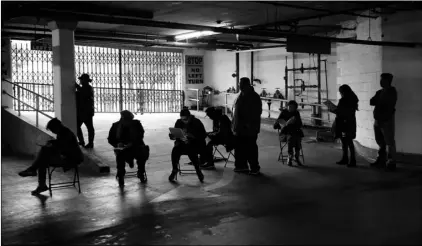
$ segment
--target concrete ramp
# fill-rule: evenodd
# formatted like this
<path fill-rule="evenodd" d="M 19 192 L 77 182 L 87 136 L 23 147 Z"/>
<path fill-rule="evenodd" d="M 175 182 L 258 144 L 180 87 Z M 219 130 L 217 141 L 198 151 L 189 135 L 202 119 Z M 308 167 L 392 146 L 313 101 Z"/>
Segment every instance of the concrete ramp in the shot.
<path fill-rule="evenodd" d="M 34 123 L 30 119 L 23 116 L 19 116 L 15 111 L 8 108 L 2 108 L 2 135 L 1 133 L 2 148 L 15 155 L 35 157 L 39 150 L 41 145 L 49 140 L 54 139 L 54 135 L 44 129 L 44 127 L 36 127 Z M 97 170 L 101 173 L 110 173 L 110 168 L 106 162 L 102 161 L 102 159 L 93 153 L 82 149 L 84 156 L 84 164 L 89 165 Z"/>

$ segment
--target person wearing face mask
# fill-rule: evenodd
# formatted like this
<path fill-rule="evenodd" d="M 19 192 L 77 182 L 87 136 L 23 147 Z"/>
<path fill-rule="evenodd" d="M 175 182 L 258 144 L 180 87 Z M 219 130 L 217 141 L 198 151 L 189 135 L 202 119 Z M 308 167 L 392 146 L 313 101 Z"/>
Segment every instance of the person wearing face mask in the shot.
<path fill-rule="evenodd" d="M 293 155 L 293 149 L 295 153 L 295 160 L 299 166 L 303 166 L 300 160 L 301 140 L 304 136 L 303 132 L 301 129 L 303 125 L 302 122 L 299 111 L 297 110 L 298 106 L 297 102 L 293 100 L 288 102 L 288 108 L 282 110 L 279 116 L 274 125 L 274 129 L 281 129 L 280 134 L 287 136 L 288 154 L 288 165 L 292 167 Z M 283 125 L 283 127 L 280 126 Z"/>
<path fill-rule="evenodd" d="M 356 167 L 355 147 L 353 141 L 356 137 L 357 124 L 356 123 L 356 112 L 358 109 L 358 105 L 359 99 L 353 91 L 348 85 L 345 84 L 341 86 L 340 85 L 339 90 L 341 97 L 337 106 L 338 107 L 330 107 L 329 109 L 332 113 L 336 114 L 334 131 L 335 139 L 340 138 L 342 143 L 342 150 L 343 152 L 342 159 L 336 163 L 342 165 L 347 165 L 347 167 Z M 348 150 L 350 150 L 350 159 L 348 154 Z"/>
<path fill-rule="evenodd" d="M 395 108 L 397 100 L 397 91 L 392 85 L 393 75 L 389 73 L 382 73 L 380 83 L 382 89 L 377 91 L 374 97 L 371 98 L 370 103 L 371 106 L 375 106 L 373 113 L 375 121 L 374 126 L 375 139 L 379 147 L 378 156 L 375 162 L 370 165 L 372 166 L 386 168 L 389 170 L 395 170 L 396 166 L 396 161 L 395 159 L 396 155 L 395 132 Z"/>
<path fill-rule="evenodd" d="M 200 181 L 203 182 L 204 176 L 200 168 L 200 162 L 198 156 L 205 147 L 206 143 L 205 139 L 206 137 L 206 131 L 204 126 L 202 122 L 198 119 L 192 115 L 188 109 L 184 108 L 180 113 L 180 118 L 176 122 L 174 128 L 182 129 L 185 134 L 185 138 L 180 139 L 178 138 L 176 139 L 170 132 L 169 136 L 171 140 L 175 140 L 175 144 L 171 153 L 172 171 L 169 177 L 169 181 L 173 182 L 179 170 L 178 167 L 181 155 L 188 155 L 188 156 L 195 168 L 197 174 Z"/>
<path fill-rule="evenodd" d="M 120 113 L 121 117 L 119 121 L 114 123 L 113 124 L 109 132 L 108 141 L 115 149 L 117 168 L 117 173 L 116 177 L 121 187 L 124 186 L 124 177 L 126 172 L 125 167 L 127 162 L 132 169 L 134 166 L 134 161 L 135 159 L 138 167 L 137 175 L 141 182 L 145 183 L 147 178 L 146 175 L 145 164 L 149 157 L 149 146 L 145 145 L 144 140 L 143 140 L 145 131 L 140 121 L 134 119 L 134 115 L 128 110 L 124 110 Z"/>
<path fill-rule="evenodd" d="M 258 175 L 260 172 L 260 167 L 258 159 L 258 152 L 257 139 L 260 132 L 262 108 L 262 102 L 260 97 L 254 90 L 249 78 L 243 77 L 240 81 L 239 87 L 241 92 L 239 96 L 238 96 L 234 105 L 234 115 L 232 125 L 232 130 L 235 136 L 235 167 L 234 171 L 242 173 L 247 172 L 252 175 Z M 248 162 L 250 166 L 250 170 L 249 171 Z"/>
<path fill-rule="evenodd" d="M 80 145 L 88 149 L 93 148 L 94 142 L 95 130 L 93 126 L 94 106 L 94 94 L 92 86 L 88 83 L 92 82 L 88 74 L 83 74 L 79 77 L 80 85 L 76 83 L 76 94 L 77 116 L 77 134 Z M 88 140 L 89 140 L 87 145 L 85 145 L 85 142 L 81 127 L 84 123 L 88 131 Z"/>
<path fill-rule="evenodd" d="M 31 166 L 25 170 L 18 173 L 21 177 L 36 176 L 38 171 L 38 187 L 31 193 L 35 195 L 48 190 L 48 187 L 46 181 L 47 168 L 50 166 L 61 167 L 66 171 L 82 163 L 84 159 L 83 154 L 79 147 L 75 134 L 70 129 L 63 125 L 59 119 L 55 118 L 48 121 L 46 129 L 57 135 L 56 139 L 48 141 L 46 145 L 42 146 L 35 160 Z"/>

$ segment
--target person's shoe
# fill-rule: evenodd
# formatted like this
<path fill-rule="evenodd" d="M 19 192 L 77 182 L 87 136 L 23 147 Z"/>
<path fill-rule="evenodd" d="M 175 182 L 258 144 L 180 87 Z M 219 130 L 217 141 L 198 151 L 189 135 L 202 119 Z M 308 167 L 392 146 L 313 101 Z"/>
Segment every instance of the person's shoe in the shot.
<path fill-rule="evenodd" d="M 215 169 L 215 166 L 213 162 L 209 162 L 207 163 L 206 163 L 202 165 L 201 166 L 202 169 L 208 170 Z"/>
<path fill-rule="evenodd" d="M 137 175 L 141 182 L 142 183 L 146 183 L 147 181 L 147 177 L 146 172 L 140 172 L 138 171 Z"/>
<path fill-rule="evenodd" d="M 172 171 L 172 172 L 169 177 L 169 181 L 172 182 L 174 181 L 177 175 L 177 171 Z"/>
<path fill-rule="evenodd" d="M 378 159 L 376 161 L 370 164 L 371 167 L 375 167 L 379 168 L 380 167 L 384 167 L 386 163 L 385 161 L 380 161 L 382 160 Z"/>
<path fill-rule="evenodd" d="M 257 170 L 252 170 L 248 173 L 251 175 L 254 175 L 255 176 L 260 174 L 260 169 L 255 169 Z"/>
<path fill-rule="evenodd" d="M 128 164 L 130 168 L 134 168 L 134 161 L 132 160 L 128 162 Z"/>
<path fill-rule="evenodd" d="M 234 172 L 241 173 L 248 173 L 249 172 L 249 168 L 241 168 L 235 167 L 234 170 Z"/>
<path fill-rule="evenodd" d="M 351 161 L 347 164 L 347 168 L 348 167 L 350 168 L 357 167 L 356 162 L 356 160 L 355 159 L 351 159 Z"/>
<path fill-rule="evenodd" d="M 20 174 L 18 175 L 22 177 L 37 176 L 37 172 L 32 170 L 27 169 L 27 170 L 22 171 L 17 174 Z"/>
<path fill-rule="evenodd" d="M 79 142 L 79 145 L 84 146 L 85 146 L 85 142 Z"/>
<path fill-rule="evenodd" d="M 395 171 L 396 169 L 396 165 L 395 161 L 389 160 L 386 164 L 386 170 L 389 171 Z"/>
<path fill-rule="evenodd" d="M 85 145 L 85 148 L 88 149 L 92 149 L 94 146 L 94 144 L 92 143 L 87 143 L 89 144 Z"/>
<path fill-rule="evenodd" d="M 293 162 L 292 158 L 288 158 L 288 162 L 287 160 L 288 164 L 288 166 L 292 166 L 293 165 L 292 162 Z"/>
<path fill-rule="evenodd" d="M 41 185 L 43 186 L 38 186 L 38 187 L 30 193 L 33 195 L 37 195 L 50 189 L 48 187 L 47 185 Z"/>
<path fill-rule="evenodd" d="M 299 166 L 303 166 L 302 161 L 301 163 L 300 158 L 301 157 L 297 156 L 296 155 L 295 160 L 298 165 Z"/>
<path fill-rule="evenodd" d="M 340 161 L 336 162 L 336 164 L 341 165 L 345 165 L 349 164 L 349 160 L 346 158 L 342 158 Z"/>

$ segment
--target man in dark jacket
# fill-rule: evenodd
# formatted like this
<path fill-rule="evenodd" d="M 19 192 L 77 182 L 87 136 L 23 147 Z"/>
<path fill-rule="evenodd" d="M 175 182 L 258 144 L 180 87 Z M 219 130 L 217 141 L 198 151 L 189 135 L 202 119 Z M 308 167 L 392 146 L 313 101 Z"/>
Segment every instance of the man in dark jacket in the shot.
<path fill-rule="evenodd" d="M 170 132 L 169 136 L 171 140 L 175 140 L 175 144 L 172 151 L 171 156 L 172 166 L 173 170 L 168 179 L 173 182 L 179 170 L 178 167 L 181 155 L 187 155 L 193 164 L 195 168 L 197 174 L 200 181 L 203 182 L 204 176 L 200 169 L 198 156 L 205 145 L 206 132 L 203 123 L 198 119 L 191 115 L 188 109 L 183 109 L 180 113 L 180 118 L 176 122 L 174 128 L 182 129 L 186 136 L 186 137 L 181 139 L 177 138 L 177 140 Z"/>
<path fill-rule="evenodd" d="M 376 142 L 379 146 L 378 156 L 376 162 L 370 165 L 380 167 L 386 167 L 390 170 L 394 170 L 396 167 L 395 157 L 396 153 L 395 138 L 395 107 L 397 100 L 397 91 L 391 84 L 393 79 L 393 75 L 389 73 L 382 73 L 380 84 L 382 89 L 376 92 L 375 96 L 370 101 L 370 105 L 375 107 L 373 112 L 375 121 L 374 124 L 374 130 Z"/>
<path fill-rule="evenodd" d="M 231 122 L 227 115 L 223 115 L 222 110 L 211 107 L 206 110 L 206 114 L 213 122 L 213 131 L 206 134 L 210 140 L 207 144 L 203 154 L 201 156 L 201 163 L 206 163 L 200 167 L 207 169 L 211 169 L 215 168 L 214 163 L 213 150 L 213 146 L 221 145 L 225 146 L 227 151 L 231 151 L 234 145 L 233 140 L 233 134 L 231 130 Z"/>
<path fill-rule="evenodd" d="M 128 110 L 125 110 L 120 113 L 121 119 L 113 124 L 109 132 L 108 141 L 115 149 L 117 168 L 117 173 L 116 177 L 118 180 L 120 186 L 124 186 L 124 178 L 126 171 L 125 169 L 126 161 L 132 169 L 134 166 L 134 160 L 136 160 L 138 168 L 137 176 L 143 184 L 147 181 L 145 169 L 145 164 L 149 157 L 149 146 L 146 146 L 143 140 L 145 131 L 140 121 L 134 119 L 134 115 Z"/>
<path fill-rule="evenodd" d="M 49 121 L 46 128 L 57 135 L 56 139 L 48 141 L 46 145 L 41 147 L 41 149 L 32 165 L 26 170 L 19 172 L 19 175 L 23 177 L 32 176 L 37 176 L 37 170 L 38 172 L 38 187 L 31 193 L 35 195 L 48 190 L 48 186 L 46 184 L 46 179 L 47 167 L 51 166 L 58 167 L 63 167 L 64 171 L 66 171 L 82 163 L 84 158 L 77 141 L 75 134 L 68 128 L 63 125 L 59 119 L 55 118 Z"/>
<path fill-rule="evenodd" d="M 93 148 L 94 144 L 93 145 L 95 132 L 93 125 L 94 107 L 94 95 L 93 88 L 88 84 L 93 81 L 91 80 L 88 74 L 82 74 L 79 78 L 81 85 L 76 84 L 76 93 L 77 115 L 77 135 L 79 140 L 79 144 L 87 148 Z M 85 143 L 81 127 L 83 123 L 86 126 L 88 131 L 88 138 L 89 142 L 86 146 Z"/>
<path fill-rule="evenodd" d="M 262 108 L 262 102 L 258 94 L 254 90 L 249 79 L 245 77 L 240 79 L 240 88 L 241 92 L 236 100 L 232 127 L 236 139 L 235 150 L 235 172 L 248 172 L 253 175 L 259 174 L 260 170 L 258 159 L 258 152 L 257 139 L 260 131 Z M 248 161 L 250 166 L 250 173 L 248 166 Z"/>
<path fill-rule="evenodd" d="M 279 116 L 274 125 L 274 129 L 281 129 L 280 134 L 286 136 L 286 139 L 288 147 L 288 165 L 292 167 L 293 156 L 295 156 L 296 161 L 299 166 L 303 166 L 300 160 L 301 140 L 304 136 L 302 129 L 301 129 L 303 125 L 299 111 L 297 109 L 298 105 L 296 101 L 293 100 L 288 102 L 288 108 L 282 110 Z M 294 149 L 295 155 L 292 154 Z M 280 126 L 283 125 L 283 127 Z"/>

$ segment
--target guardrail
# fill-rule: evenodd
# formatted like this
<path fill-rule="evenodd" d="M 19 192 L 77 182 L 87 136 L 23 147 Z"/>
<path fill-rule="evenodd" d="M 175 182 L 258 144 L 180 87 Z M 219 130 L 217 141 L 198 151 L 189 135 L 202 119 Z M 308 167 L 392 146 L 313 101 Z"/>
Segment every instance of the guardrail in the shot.
<path fill-rule="evenodd" d="M 8 93 L 7 91 L 3 90 L 2 89 L 2 94 L 8 96 L 17 101 L 17 108 L 18 116 L 21 116 L 21 104 L 23 104 L 28 107 L 32 109 L 36 112 L 36 127 L 38 127 L 39 123 L 39 114 L 41 114 L 45 116 L 50 119 L 54 118 L 47 114 L 40 110 L 39 111 L 40 105 L 40 98 L 47 101 L 48 102 L 54 104 L 54 101 L 48 98 L 43 96 L 23 87 L 5 79 L 2 79 L 3 82 L 6 82 L 13 85 L 17 90 L 17 97 Z M 22 90 L 24 90 L 29 92 L 30 93 L 34 94 L 35 98 L 35 107 L 25 102 L 24 102 L 20 99 L 21 91 Z"/>

